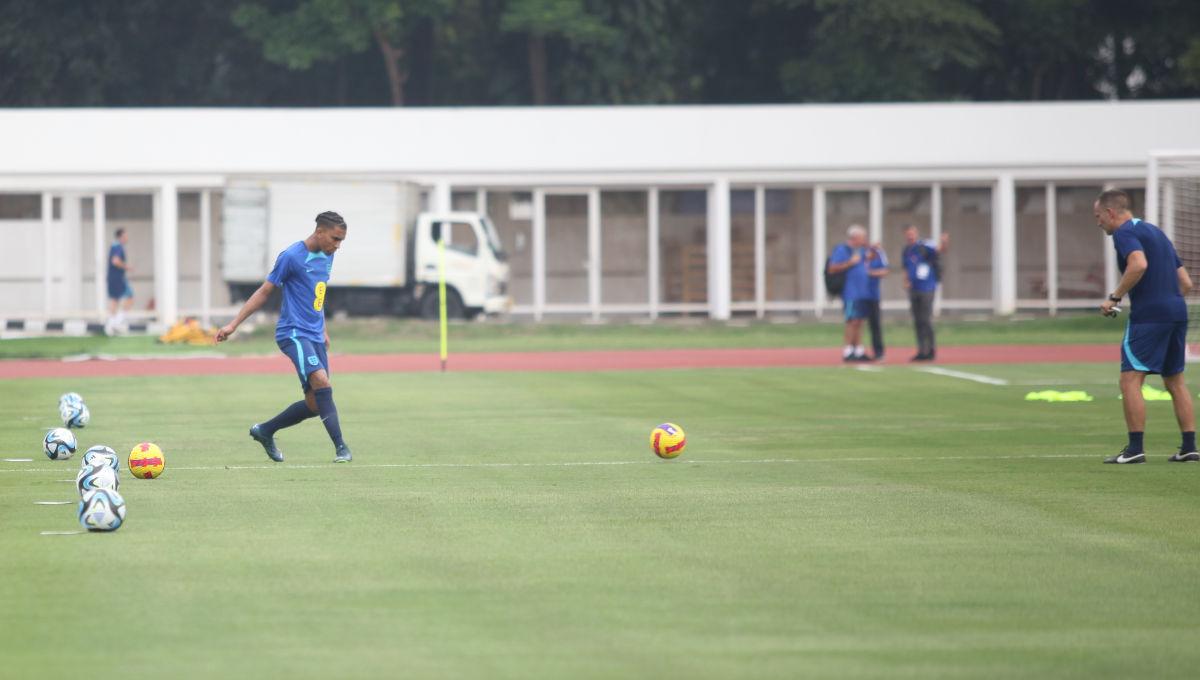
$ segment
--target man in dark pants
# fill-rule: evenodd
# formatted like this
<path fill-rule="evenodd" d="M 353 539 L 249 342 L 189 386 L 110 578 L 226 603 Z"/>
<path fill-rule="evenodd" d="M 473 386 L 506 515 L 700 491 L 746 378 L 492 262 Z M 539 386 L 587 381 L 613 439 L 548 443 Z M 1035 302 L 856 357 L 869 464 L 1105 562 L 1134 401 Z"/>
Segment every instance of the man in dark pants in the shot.
<path fill-rule="evenodd" d="M 909 292 L 911 309 L 914 321 L 918 351 L 911 361 L 931 361 L 935 359 L 936 345 L 932 317 L 935 296 L 940 277 L 939 258 L 948 251 L 949 234 L 943 233 L 939 242 L 920 240 L 916 225 L 905 226 L 906 246 L 902 255 L 906 272 L 905 287 Z"/>
<path fill-rule="evenodd" d="M 884 357 L 885 349 L 881 324 L 881 279 L 889 274 L 889 265 L 882 246 L 877 243 L 871 245 L 867 250 L 867 272 L 869 277 L 868 281 L 867 296 L 862 302 L 866 309 L 868 326 L 870 331 L 873 352 L 872 357 L 874 361 L 881 361 Z"/>

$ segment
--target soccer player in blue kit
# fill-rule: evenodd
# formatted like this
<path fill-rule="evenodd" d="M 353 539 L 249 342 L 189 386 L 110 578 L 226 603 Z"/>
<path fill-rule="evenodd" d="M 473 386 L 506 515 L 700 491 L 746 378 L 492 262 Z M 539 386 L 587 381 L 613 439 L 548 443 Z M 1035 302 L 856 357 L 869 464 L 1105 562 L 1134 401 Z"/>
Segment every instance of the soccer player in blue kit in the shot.
<path fill-rule="evenodd" d="M 1159 228 L 1132 216 L 1130 196 L 1121 190 L 1107 190 L 1100 194 L 1094 205 L 1097 225 L 1112 237 L 1121 277 L 1117 287 L 1101 305 L 1101 314 L 1115 316 L 1114 308 L 1127 294 L 1131 297 L 1132 309 L 1122 345 L 1120 384 L 1129 443 L 1121 452 L 1103 461 L 1112 464 L 1145 463 L 1143 440 L 1146 418 L 1142 387 L 1147 374 L 1161 374 L 1165 388 L 1170 393 L 1182 438 L 1180 450 L 1167 459 L 1171 462 L 1199 462 L 1200 454 L 1196 449 L 1195 424 L 1192 399 L 1184 380 L 1188 315 L 1184 297 L 1192 288 L 1190 276 L 1181 263 L 1171 242 Z"/>
<path fill-rule="evenodd" d="M 335 449 L 335 463 L 351 461 L 353 456 L 343 439 L 331 387 L 327 354 L 329 339 L 324 316 L 324 301 L 335 254 L 345 238 L 347 227 L 343 218 L 335 212 L 323 212 L 317 216 L 315 230 L 305 240 L 296 242 L 280 253 L 273 268 L 262 285 L 249 298 L 232 322 L 219 330 L 216 337 L 217 343 L 228 339 L 243 321 L 262 307 L 276 288 L 282 288 L 283 298 L 275 336 L 279 348 L 295 365 L 305 398 L 290 405 L 272 419 L 250 427 L 250 436 L 261 444 L 272 461 L 283 462 L 283 455 L 274 443 L 274 433 L 319 414 Z"/>

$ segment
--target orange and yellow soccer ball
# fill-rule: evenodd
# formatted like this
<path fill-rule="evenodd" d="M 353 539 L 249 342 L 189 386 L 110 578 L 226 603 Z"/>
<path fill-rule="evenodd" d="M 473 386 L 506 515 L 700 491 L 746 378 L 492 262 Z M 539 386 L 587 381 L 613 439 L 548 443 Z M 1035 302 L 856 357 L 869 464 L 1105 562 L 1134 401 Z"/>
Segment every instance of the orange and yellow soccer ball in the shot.
<path fill-rule="evenodd" d="M 650 436 L 650 443 L 652 451 L 661 458 L 667 459 L 674 458 L 680 455 L 686 446 L 686 439 L 684 431 L 678 425 L 671 423 L 665 423 L 655 427 Z"/>
<path fill-rule="evenodd" d="M 165 456 L 157 445 L 146 441 L 135 446 L 131 451 L 128 457 L 128 469 L 133 476 L 143 479 L 154 479 L 161 475 L 165 466 Z"/>

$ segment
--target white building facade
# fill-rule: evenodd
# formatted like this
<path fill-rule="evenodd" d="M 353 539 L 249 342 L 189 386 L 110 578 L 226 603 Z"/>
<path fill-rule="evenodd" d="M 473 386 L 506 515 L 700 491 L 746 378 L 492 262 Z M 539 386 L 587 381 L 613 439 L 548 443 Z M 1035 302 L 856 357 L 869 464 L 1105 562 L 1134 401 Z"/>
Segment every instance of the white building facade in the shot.
<path fill-rule="evenodd" d="M 823 291 L 823 261 L 851 224 L 863 224 L 899 267 L 903 225 L 914 223 L 927 235 L 952 234 L 952 249 L 944 264 L 941 308 L 1012 313 L 1019 309 L 1050 310 L 1094 305 L 1116 282 L 1111 246 L 1093 222 L 1092 201 L 1105 186 L 1124 187 L 1143 205 L 1147 157 L 1156 148 L 1200 148 L 1200 101 L 1124 103 L 844 105 L 475 109 L 257 109 L 5 110 L 0 120 L 0 237 L 14 256 L 0 275 L 0 318 L 95 319 L 103 314 L 106 253 L 116 227 L 128 229 L 138 310 L 164 324 L 181 317 L 228 313 L 232 301 L 221 275 L 221 192 L 230 180 L 251 176 L 413 180 L 427 187 L 431 207 L 486 211 L 497 225 L 511 264 L 514 313 L 533 317 L 698 314 L 724 320 L 733 315 L 824 314 L 839 305 Z M 899 273 L 884 282 L 884 309 L 907 307 Z M 353 225 L 353 206 L 331 206 Z M 349 238 L 347 247 L 372 247 Z M 299 239 L 312 225 L 296 225 Z"/>

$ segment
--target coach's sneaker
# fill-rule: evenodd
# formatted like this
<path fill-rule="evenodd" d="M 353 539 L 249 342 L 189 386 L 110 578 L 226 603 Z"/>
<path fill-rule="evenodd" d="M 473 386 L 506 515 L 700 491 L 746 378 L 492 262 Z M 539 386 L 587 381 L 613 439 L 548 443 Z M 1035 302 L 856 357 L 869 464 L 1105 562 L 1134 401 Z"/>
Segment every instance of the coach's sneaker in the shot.
<path fill-rule="evenodd" d="M 1144 463 L 1146 460 L 1144 451 L 1132 454 L 1128 453 L 1128 446 L 1118 454 L 1104 460 L 1104 464 L 1131 464 Z"/>
<path fill-rule="evenodd" d="M 250 427 L 249 434 L 251 437 L 262 445 L 267 455 L 272 461 L 279 462 L 284 462 L 283 456 L 275 444 L 272 436 L 263 434 L 258 423 Z"/>
<path fill-rule="evenodd" d="M 334 463 L 343 463 L 352 461 L 352 457 L 350 449 L 344 444 L 337 448 Z"/>
<path fill-rule="evenodd" d="M 1200 462 L 1200 452 L 1194 451 L 1188 452 L 1184 452 L 1181 447 L 1180 451 L 1168 458 L 1168 462 Z"/>

